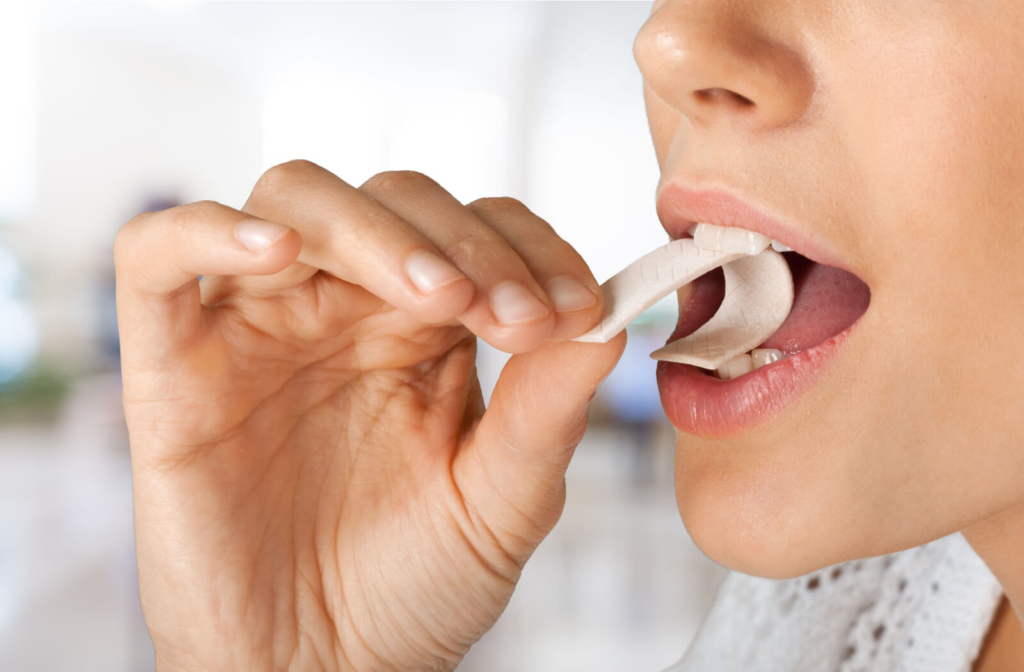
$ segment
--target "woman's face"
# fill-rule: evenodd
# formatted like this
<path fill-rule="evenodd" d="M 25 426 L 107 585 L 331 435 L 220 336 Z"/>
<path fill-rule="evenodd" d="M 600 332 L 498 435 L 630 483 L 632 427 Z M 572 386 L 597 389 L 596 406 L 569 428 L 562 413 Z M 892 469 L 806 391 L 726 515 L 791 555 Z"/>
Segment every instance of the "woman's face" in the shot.
<path fill-rule="evenodd" d="M 678 428 L 676 476 L 679 508 L 694 539 L 713 559 L 743 572 L 776 577 L 800 575 L 839 561 L 905 549 L 960 530 L 1024 502 L 1024 41 L 1024 11 L 1019 0 L 737 0 L 669 0 L 657 3 L 636 41 L 635 54 L 644 76 L 649 118 L 661 171 L 658 215 L 676 237 L 694 220 L 761 230 L 823 265 L 796 258 L 798 293 L 787 337 L 776 344 L 792 357 L 726 383 L 675 365 L 663 365 L 658 376 L 667 412 Z M 688 304 L 699 292 L 679 298 L 690 313 L 702 312 Z"/>

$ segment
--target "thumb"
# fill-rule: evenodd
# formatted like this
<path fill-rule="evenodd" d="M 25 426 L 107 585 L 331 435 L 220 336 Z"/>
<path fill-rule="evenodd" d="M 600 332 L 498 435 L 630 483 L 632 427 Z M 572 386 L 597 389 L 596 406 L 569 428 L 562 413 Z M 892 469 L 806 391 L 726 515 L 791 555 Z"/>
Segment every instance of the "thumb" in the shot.
<path fill-rule="evenodd" d="M 624 332 L 608 343 L 600 344 L 570 342 L 548 343 L 533 351 L 512 357 L 503 370 L 491 398 L 490 406 L 479 423 L 472 441 L 458 458 L 455 474 L 467 505 L 505 551 L 523 563 L 554 525 L 561 513 L 565 498 L 564 475 L 575 448 L 585 432 L 590 402 L 597 388 L 616 365 L 625 347 L 626 337 Z"/>

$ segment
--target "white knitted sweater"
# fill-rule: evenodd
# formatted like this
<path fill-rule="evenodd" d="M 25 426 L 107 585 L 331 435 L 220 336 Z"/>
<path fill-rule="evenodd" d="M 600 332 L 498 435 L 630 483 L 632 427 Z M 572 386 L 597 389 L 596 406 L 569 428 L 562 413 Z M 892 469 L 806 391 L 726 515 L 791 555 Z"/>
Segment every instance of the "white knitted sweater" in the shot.
<path fill-rule="evenodd" d="M 726 579 L 705 622 L 683 660 L 666 672 L 970 672 L 1002 594 L 999 583 L 959 533 L 928 544 L 892 555 L 840 564 L 802 578 L 778 581 L 731 573 Z"/>

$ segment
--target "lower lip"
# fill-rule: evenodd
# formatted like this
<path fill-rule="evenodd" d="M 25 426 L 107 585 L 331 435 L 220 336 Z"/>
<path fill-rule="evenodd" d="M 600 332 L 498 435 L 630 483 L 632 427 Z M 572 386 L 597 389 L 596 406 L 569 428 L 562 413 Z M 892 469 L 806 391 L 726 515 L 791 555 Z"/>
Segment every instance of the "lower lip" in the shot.
<path fill-rule="evenodd" d="M 670 421 L 679 431 L 707 438 L 723 438 L 741 433 L 779 414 L 802 393 L 814 384 L 826 363 L 830 361 L 859 323 L 859 319 L 853 325 L 819 345 L 728 381 L 718 379 L 693 366 L 659 361 L 657 372 L 662 404 Z"/>

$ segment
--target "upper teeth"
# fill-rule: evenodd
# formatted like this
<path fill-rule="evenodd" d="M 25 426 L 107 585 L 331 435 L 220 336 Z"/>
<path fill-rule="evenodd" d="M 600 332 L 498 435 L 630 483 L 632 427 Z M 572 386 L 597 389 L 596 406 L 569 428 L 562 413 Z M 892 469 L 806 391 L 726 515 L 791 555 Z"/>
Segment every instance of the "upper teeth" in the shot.
<path fill-rule="evenodd" d="M 707 223 L 699 223 L 689 229 L 688 233 L 692 236 L 696 245 L 700 248 L 732 253 L 755 255 L 765 250 L 770 244 L 776 251 L 783 252 L 792 251 L 789 247 L 775 241 L 762 234 L 736 227 L 728 227 L 715 225 Z"/>

